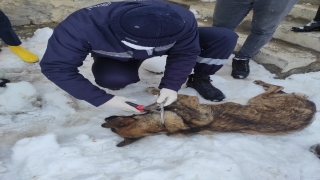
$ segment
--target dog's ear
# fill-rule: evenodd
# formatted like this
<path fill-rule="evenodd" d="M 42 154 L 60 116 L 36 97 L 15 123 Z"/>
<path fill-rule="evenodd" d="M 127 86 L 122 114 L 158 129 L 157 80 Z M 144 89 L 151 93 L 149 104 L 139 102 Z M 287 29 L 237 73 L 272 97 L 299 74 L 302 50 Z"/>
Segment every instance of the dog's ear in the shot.
<path fill-rule="evenodd" d="M 105 119 L 107 123 L 103 123 L 102 126 L 102 127 L 107 128 L 117 128 L 124 127 L 129 125 L 135 121 L 135 119 L 131 117 L 122 117 L 112 116 Z"/>
<path fill-rule="evenodd" d="M 118 147 L 122 147 L 130 144 L 142 138 L 124 138 L 124 140 L 116 145 Z"/>
<path fill-rule="evenodd" d="M 122 117 L 120 116 L 112 116 L 105 118 L 106 123 L 107 122 L 110 121 L 119 117 Z"/>

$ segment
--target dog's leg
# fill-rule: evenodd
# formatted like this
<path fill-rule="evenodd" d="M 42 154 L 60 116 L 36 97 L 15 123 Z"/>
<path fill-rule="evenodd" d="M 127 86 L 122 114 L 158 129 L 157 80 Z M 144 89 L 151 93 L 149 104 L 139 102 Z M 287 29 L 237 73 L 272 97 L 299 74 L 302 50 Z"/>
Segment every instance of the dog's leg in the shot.
<path fill-rule="evenodd" d="M 254 84 L 262 86 L 264 89 L 265 90 L 267 91 L 270 87 L 274 86 L 278 86 L 276 85 L 270 84 L 260 80 L 256 80 L 255 79 Z"/>
<path fill-rule="evenodd" d="M 280 86 L 272 86 L 270 87 L 269 87 L 267 91 L 265 93 L 261 94 L 264 99 L 268 98 L 272 95 L 275 94 L 280 91 L 284 89 L 284 87 Z"/>
<path fill-rule="evenodd" d="M 118 147 L 122 147 L 130 144 L 142 138 L 124 138 L 124 140 L 116 145 Z"/>
<path fill-rule="evenodd" d="M 284 87 L 276 85 L 266 83 L 262 81 L 258 80 L 257 80 L 253 82 L 257 85 L 258 85 L 262 86 L 266 92 L 260 95 L 262 95 L 262 98 L 268 98 L 270 95 L 281 92 L 284 93 L 282 90 L 284 89 Z"/>
<path fill-rule="evenodd" d="M 265 92 L 250 99 L 248 102 L 249 105 L 254 105 L 263 106 L 263 104 L 267 103 L 268 105 L 269 101 L 268 103 L 265 100 L 270 98 L 270 96 L 271 96 L 282 90 L 285 87 L 273 85 L 265 83 L 261 81 L 255 81 L 255 84 L 261 85 L 261 86 L 265 87 L 266 92 Z"/>

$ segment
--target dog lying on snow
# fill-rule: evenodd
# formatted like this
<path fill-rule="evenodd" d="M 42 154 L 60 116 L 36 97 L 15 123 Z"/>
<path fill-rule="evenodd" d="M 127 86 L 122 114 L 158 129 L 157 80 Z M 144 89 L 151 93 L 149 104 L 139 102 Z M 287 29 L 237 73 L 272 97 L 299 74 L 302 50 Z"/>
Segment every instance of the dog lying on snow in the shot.
<path fill-rule="evenodd" d="M 216 104 L 199 104 L 198 98 L 194 96 L 183 95 L 179 94 L 177 101 L 164 108 L 164 115 L 165 123 L 163 126 L 160 121 L 160 113 L 152 111 L 148 111 L 143 114 L 139 114 L 130 116 L 113 116 L 106 118 L 102 127 L 109 128 L 115 133 L 125 138 L 116 146 L 121 147 L 132 143 L 143 137 L 158 134 L 162 134 L 182 136 L 196 134 L 203 134 L 225 132 L 234 132 L 255 134 L 278 135 L 292 133 L 303 129 L 313 122 L 316 111 L 316 105 L 311 101 L 307 100 L 306 96 L 302 94 L 297 94 L 293 93 L 287 94 L 282 91 L 283 87 L 266 83 L 262 81 L 254 81 L 254 83 L 263 87 L 266 92 L 250 99 L 247 105 L 243 105 L 231 102 Z M 155 94 L 159 94 L 159 90 L 152 88 L 148 88 L 148 92 Z M 158 104 L 152 104 L 145 109 L 158 109 Z"/>

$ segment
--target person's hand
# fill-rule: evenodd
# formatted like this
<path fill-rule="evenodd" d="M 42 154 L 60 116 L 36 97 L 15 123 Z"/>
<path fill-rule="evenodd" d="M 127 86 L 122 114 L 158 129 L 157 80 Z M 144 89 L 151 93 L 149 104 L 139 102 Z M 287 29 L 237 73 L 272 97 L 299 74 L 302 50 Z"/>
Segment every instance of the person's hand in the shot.
<path fill-rule="evenodd" d="M 157 100 L 157 103 L 162 103 L 166 100 L 165 104 L 163 105 L 166 106 L 167 106 L 174 102 L 177 98 L 177 92 L 173 90 L 164 88 L 163 87 L 160 91 L 160 94 Z"/>
<path fill-rule="evenodd" d="M 108 107 L 119 109 L 126 111 L 140 112 L 140 111 L 133 107 L 127 104 L 126 102 L 130 102 L 135 101 L 134 99 L 130 99 L 125 97 L 119 96 L 114 96 L 114 97 L 105 103 L 104 105 Z"/>

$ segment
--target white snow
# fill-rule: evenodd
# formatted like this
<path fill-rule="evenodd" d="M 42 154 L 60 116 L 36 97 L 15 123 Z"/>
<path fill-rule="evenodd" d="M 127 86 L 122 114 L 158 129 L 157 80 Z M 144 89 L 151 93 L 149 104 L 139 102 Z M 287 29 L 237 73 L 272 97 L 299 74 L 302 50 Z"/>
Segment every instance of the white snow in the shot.
<path fill-rule="evenodd" d="M 316 120 L 307 128 L 299 132 L 287 135 L 277 136 L 238 134 L 234 133 L 223 133 L 211 135 L 198 135 L 187 137 L 168 137 L 164 135 L 159 135 L 147 137 L 123 148 L 119 148 L 115 146 L 122 138 L 101 126 L 105 118 L 114 115 L 130 115 L 131 113 L 113 109 L 97 108 L 83 101 L 77 100 L 58 88 L 40 73 L 38 64 L 28 64 L 21 61 L 4 46 L 0 56 L 0 78 L 9 78 L 13 82 L 8 84 L 6 88 L 0 88 L 0 180 L 80 180 L 160 180 L 164 179 L 177 180 L 310 180 L 320 180 L 320 161 L 313 153 L 309 152 L 309 147 L 320 142 L 320 111 L 316 115 Z M 286 87 L 283 91 L 303 93 L 309 96 L 317 104 L 318 112 L 320 105 L 320 72 L 293 75 L 283 80 L 277 79 L 262 66 L 257 64 L 253 61 L 250 62 L 251 72 L 250 76 L 244 80 L 237 80 L 230 77 L 231 67 L 231 59 L 216 75 L 211 76 L 212 83 L 224 92 L 227 97 L 226 101 L 230 101 L 245 104 L 249 98 L 263 92 L 262 88 L 253 84 L 252 81 L 257 79 Z M 143 91 L 150 86 L 157 87 L 163 74 L 154 74 L 149 71 L 160 72 L 164 69 L 165 57 L 158 58 L 150 65 L 146 64 L 139 70 L 141 81 L 118 91 L 105 90 L 114 94 L 137 99 L 137 103 L 147 105 L 155 101 L 155 97 Z M 35 53 L 42 59 L 45 50 L 47 41 L 52 32 L 49 28 L 36 30 L 35 36 L 24 41 L 22 45 Z M 83 75 L 95 84 L 91 70 L 92 59 L 88 56 L 80 70 Z M 199 96 L 195 90 L 183 86 L 179 93 Z M 214 103 L 199 97 L 201 103 Z M 32 73 L 26 74 L 26 69 Z"/>
<path fill-rule="evenodd" d="M 155 48 L 156 47 L 148 47 L 136 45 L 126 41 L 122 40 L 121 42 L 125 44 L 127 46 L 137 50 L 151 50 Z"/>
<path fill-rule="evenodd" d="M 141 67 L 151 72 L 158 73 L 163 73 L 165 69 L 165 60 L 167 56 L 168 55 L 163 55 L 165 56 L 158 56 L 150 58 L 146 60 L 142 63 Z"/>
<path fill-rule="evenodd" d="M 37 92 L 35 88 L 30 83 L 26 82 L 20 82 L 16 83 L 11 83 L 7 84 L 7 88 L 4 88 L 4 92 L 0 94 L 0 114 L 16 114 L 30 112 L 34 111 L 39 109 L 38 108 L 39 104 L 37 100 Z"/>

